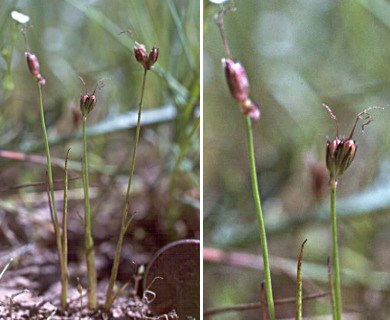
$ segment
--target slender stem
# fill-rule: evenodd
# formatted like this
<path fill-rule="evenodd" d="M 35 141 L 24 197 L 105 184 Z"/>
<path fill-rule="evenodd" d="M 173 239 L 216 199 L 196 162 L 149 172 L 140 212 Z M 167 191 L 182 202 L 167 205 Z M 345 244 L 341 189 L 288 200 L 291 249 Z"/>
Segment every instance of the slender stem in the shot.
<path fill-rule="evenodd" d="M 58 251 L 62 252 L 62 248 L 59 229 L 57 210 L 55 201 L 54 190 L 52 171 L 50 152 L 49 143 L 46 128 L 43 107 L 43 103 L 41 85 L 40 83 L 37 83 L 40 107 L 40 114 L 42 130 L 44 138 L 44 140 L 47 162 L 47 170 L 49 182 L 50 193 L 52 202 L 53 212 L 54 226 L 56 234 Z"/>
<path fill-rule="evenodd" d="M 141 96 L 139 105 L 137 127 L 136 126 L 135 140 L 133 150 L 130 173 L 128 183 L 125 202 L 124 210 L 123 212 L 121 228 L 117 245 L 112 269 L 111 274 L 109 286 L 107 290 L 106 297 L 105 305 L 104 307 L 106 311 L 109 311 L 114 300 L 113 297 L 113 290 L 114 286 L 117 276 L 119 265 L 122 246 L 124 237 L 131 221 L 128 218 L 129 202 L 132 180 L 134 173 L 136 157 L 137 150 L 140 132 L 143 101 L 147 72 L 148 71 L 145 67 L 144 72 L 142 85 L 141 92 Z"/>
<path fill-rule="evenodd" d="M 60 267 L 61 279 L 65 278 L 66 269 L 64 265 L 64 254 L 62 245 L 61 241 L 61 237 L 59 225 L 56 205 L 54 193 L 54 188 L 52 170 L 50 152 L 49 143 L 46 128 L 44 114 L 43 105 L 42 90 L 40 82 L 37 83 L 38 89 L 39 102 L 40 110 L 40 117 L 45 147 L 47 162 L 47 172 L 49 183 L 51 202 L 51 204 L 49 200 L 49 204 L 51 208 L 53 221 L 56 240 L 57 249 L 58 253 Z"/>
<path fill-rule="evenodd" d="M 270 267 L 269 264 L 269 259 L 267 242 L 265 226 L 262 212 L 260 196 L 258 187 L 256 167 L 255 158 L 252 127 L 251 124 L 251 118 L 248 116 L 246 116 L 246 128 L 247 136 L 248 152 L 250 163 L 251 178 L 252 184 L 253 195 L 255 203 L 258 222 L 259 228 L 259 232 L 261 243 L 263 259 L 265 282 L 265 288 L 267 296 L 267 300 L 270 320 L 275 320 L 275 314 L 273 294 L 272 288 Z"/>
<path fill-rule="evenodd" d="M 297 265 L 297 279 L 296 300 L 296 320 L 301 320 L 302 318 L 302 265 L 304 249 L 304 246 L 307 241 L 307 239 L 302 243 L 300 252 Z"/>
<path fill-rule="evenodd" d="M 336 197 L 337 181 L 332 180 L 330 184 L 331 196 L 331 211 L 332 229 L 333 251 L 333 257 L 334 279 L 334 286 L 335 308 L 335 316 L 336 316 L 335 320 L 341 320 L 341 296 L 340 273 L 339 259 L 338 246 L 338 240 L 337 225 L 336 202 Z"/>
<path fill-rule="evenodd" d="M 126 199 L 125 206 L 126 210 L 124 210 L 124 217 L 127 218 L 128 209 L 130 193 L 133 175 L 134 174 L 136 155 L 138 144 L 140 132 L 141 122 L 141 117 L 143 104 L 143 100 L 146 81 L 147 71 L 148 71 L 145 67 L 144 72 L 142 85 L 141 92 L 141 96 L 139 105 L 138 116 L 136 131 L 132 157 L 131 167 L 128 184 L 126 195 Z"/>
<path fill-rule="evenodd" d="M 221 37 L 225 52 L 227 54 L 227 58 L 233 60 L 232 56 L 228 43 L 227 38 L 225 34 L 224 26 L 223 21 L 224 23 L 224 16 L 226 13 L 226 12 L 235 10 L 234 4 L 233 6 L 221 10 L 218 14 L 217 19 L 216 21 L 219 28 Z"/>
<path fill-rule="evenodd" d="M 85 217 L 84 215 L 85 233 L 85 245 L 87 266 L 88 302 L 88 309 L 95 309 L 97 306 L 97 282 L 95 266 L 95 260 L 94 247 L 92 233 L 91 218 L 89 196 L 88 166 L 87 149 L 86 127 L 86 123 L 87 117 L 83 115 L 82 123 L 83 145 L 83 175 L 84 195 Z"/>
<path fill-rule="evenodd" d="M 67 226 L 67 216 L 68 200 L 67 202 L 68 194 L 68 160 L 70 148 L 67 152 L 65 160 L 65 169 L 64 188 L 63 211 L 62 227 L 63 231 L 62 237 L 63 259 L 63 267 L 64 271 L 61 275 L 61 282 L 62 286 L 61 295 L 61 306 L 64 310 L 67 306 L 68 284 L 68 249 Z"/>
<path fill-rule="evenodd" d="M 332 269 L 330 265 L 330 259 L 329 256 L 327 260 L 328 272 L 328 277 L 329 287 L 331 295 L 331 299 L 332 313 L 333 319 L 336 319 L 336 315 L 335 300 L 334 286 L 333 282 Z"/>

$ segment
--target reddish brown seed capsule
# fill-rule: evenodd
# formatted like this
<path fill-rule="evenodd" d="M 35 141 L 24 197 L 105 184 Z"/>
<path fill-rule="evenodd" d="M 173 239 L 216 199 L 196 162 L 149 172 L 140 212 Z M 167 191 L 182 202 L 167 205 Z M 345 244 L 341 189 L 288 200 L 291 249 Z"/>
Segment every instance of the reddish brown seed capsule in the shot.
<path fill-rule="evenodd" d="M 96 96 L 94 94 L 88 95 L 89 94 L 81 95 L 80 100 L 80 109 L 83 116 L 85 117 L 92 111 L 95 106 L 97 101 Z"/>
<path fill-rule="evenodd" d="M 38 76 L 40 71 L 40 67 L 38 59 L 36 55 L 29 53 L 31 52 L 26 52 L 25 54 L 27 61 L 28 66 L 30 71 L 34 77 Z"/>
<path fill-rule="evenodd" d="M 243 114 L 250 117 L 255 120 L 258 120 L 260 117 L 260 110 L 258 105 L 252 101 L 249 97 L 249 83 L 246 72 L 244 68 L 240 62 L 235 62 L 230 59 L 222 59 L 222 64 L 224 68 L 225 72 L 225 76 L 228 84 L 229 89 L 233 97 L 239 105 Z"/>
<path fill-rule="evenodd" d="M 337 183 L 338 177 L 342 175 L 347 169 L 351 164 L 356 154 L 357 150 L 357 145 L 356 141 L 352 139 L 356 127 L 359 120 L 365 121 L 362 125 L 362 131 L 364 131 L 365 126 L 366 126 L 373 121 L 372 116 L 367 112 L 374 109 L 382 109 L 384 107 L 372 106 L 364 110 L 357 115 L 354 125 L 348 138 L 339 139 L 337 117 L 333 113 L 329 106 L 323 103 L 323 106 L 337 125 L 336 137 L 333 141 L 328 141 L 326 147 L 326 162 L 327 168 L 329 172 L 330 178 L 331 183 Z"/>
<path fill-rule="evenodd" d="M 335 181 L 345 172 L 352 162 L 356 154 L 357 149 L 357 145 L 355 141 L 351 139 L 340 139 L 337 137 L 333 140 L 327 142 L 326 151 L 326 164 L 330 175 L 330 179 Z"/>
<path fill-rule="evenodd" d="M 37 56 L 29 52 L 26 52 L 25 54 L 27 61 L 28 67 L 31 73 L 34 77 L 36 81 L 43 85 L 45 84 L 45 79 L 40 73 L 40 67 L 39 62 Z"/>
<path fill-rule="evenodd" d="M 158 58 L 159 54 L 159 49 L 154 45 L 152 49 L 149 54 L 147 64 L 147 69 L 149 70 L 154 65 Z"/>
<path fill-rule="evenodd" d="M 229 89 L 232 95 L 235 100 L 242 103 L 249 98 L 249 83 L 246 72 L 244 68 L 240 62 L 235 62 L 230 59 L 222 59 L 222 64 L 225 70 L 225 74 Z"/>
<path fill-rule="evenodd" d="M 135 57 L 136 59 L 145 69 L 150 70 L 157 60 L 159 55 L 159 49 L 155 46 L 154 45 L 152 49 L 149 54 L 150 55 L 147 54 L 145 46 L 136 42 L 136 46 L 134 48 Z"/>
<path fill-rule="evenodd" d="M 136 42 L 136 46 L 134 48 L 135 57 L 137 61 L 145 67 L 146 63 L 148 59 L 145 46 Z"/>

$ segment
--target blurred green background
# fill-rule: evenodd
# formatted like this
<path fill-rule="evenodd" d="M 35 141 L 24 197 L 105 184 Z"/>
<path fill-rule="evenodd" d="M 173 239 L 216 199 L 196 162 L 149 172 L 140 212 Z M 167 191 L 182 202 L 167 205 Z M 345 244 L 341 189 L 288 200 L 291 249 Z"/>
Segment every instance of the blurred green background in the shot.
<path fill-rule="evenodd" d="M 268 233 L 270 255 L 288 260 L 276 261 L 273 273 L 274 294 L 276 299 L 295 296 L 295 269 L 301 243 L 307 238 L 303 267 L 305 294 L 327 290 L 326 260 L 331 253 L 331 233 L 328 208 L 327 174 L 324 170 L 326 140 L 335 136 L 337 128 L 321 104 L 327 103 L 339 119 L 340 136 L 349 135 L 357 113 L 370 106 L 384 106 L 385 111 L 373 110 L 374 122 L 367 127 L 362 136 L 359 125 L 354 136 L 359 146 L 355 160 L 339 182 L 338 205 L 344 309 L 354 314 L 353 319 L 385 319 L 390 312 L 390 253 L 389 249 L 390 205 L 390 137 L 388 128 L 390 95 L 390 3 L 385 1 L 279 1 L 235 0 L 237 11 L 225 14 L 226 33 L 234 59 L 240 60 L 246 68 L 251 86 L 251 98 L 261 106 L 261 119 L 253 124 L 258 174 L 262 202 Z M 259 301 L 260 284 L 263 274 L 256 270 L 261 264 L 240 268 L 221 262 L 211 262 L 207 246 L 228 251 L 261 254 L 250 181 L 244 119 L 229 92 L 220 60 L 225 56 L 219 32 L 213 17 L 220 7 L 204 0 L 204 144 L 203 148 L 204 214 L 204 242 L 206 258 L 204 272 L 205 308 Z M 304 303 L 304 316 L 330 315 L 331 309 L 328 297 Z M 239 313 L 223 314 L 212 319 L 260 319 L 257 310 Z M 278 318 L 294 317 L 294 305 L 277 307 Z M 312 180 L 315 176 L 321 184 L 313 189 Z M 241 264 L 248 264 L 242 257 Z"/>
<path fill-rule="evenodd" d="M 97 81 L 103 79 L 104 88 L 96 91 L 97 105 L 88 118 L 90 179 L 93 196 L 93 212 L 100 217 L 111 215 L 110 221 L 119 223 L 124 201 L 124 189 L 127 185 L 143 74 L 143 68 L 134 58 L 134 41 L 127 31 L 131 31 L 136 41 L 145 45 L 148 52 L 155 44 L 159 49 L 159 59 L 147 77 L 142 119 L 148 123 L 142 127 L 137 157 L 131 211 L 138 213 L 129 232 L 134 250 L 154 252 L 168 242 L 183 238 L 199 238 L 199 132 L 200 70 L 200 31 L 200 6 L 198 1 L 182 0 L 154 1 L 89 1 L 71 0 L 50 2 L 41 0 L 33 1 L 6 1 L 0 1 L 0 149 L 43 157 L 37 160 L 16 161 L 8 156 L 0 159 L 0 186 L 3 190 L 15 185 L 43 181 L 46 168 L 39 115 L 37 90 L 34 80 L 28 70 L 25 58 L 26 45 L 20 31 L 22 26 L 11 18 L 11 11 L 16 10 L 31 17 L 26 32 L 30 51 L 38 56 L 42 74 L 46 79 L 43 94 L 46 123 L 51 144 L 51 153 L 55 163 L 54 178 L 63 179 L 63 166 L 66 150 L 70 147 L 70 176 L 80 176 L 82 147 L 79 125 L 73 122 L 72 110 L 78 110 L 80 95 L 94 90 Z M 7 211 L 6 203 L 16 210 L 27 205 L 32 215 L 36 214 L 36 205 L 46 207 L 46 199 L 39 204 L 25 200 L 29 196 L 33 198 L 45 189 L 24 188 L 20 190 L 2 193 L 1 210 Z M 70 197 L 70 223 L 79 223 L 79 213 L 83 212 L 81 196 Z M 106 224 L 96 230 L 97 237 L 109 229 Z M 70 188 L 80 191 L 81 179 L 71 184 Z M 109 239 L 114 241 L 117 226 L 113 226 Z M 79 75 L 86 81 L 86 89 L 80 80 Z M 143 245 L 134 249 L 139 241 Z"/>

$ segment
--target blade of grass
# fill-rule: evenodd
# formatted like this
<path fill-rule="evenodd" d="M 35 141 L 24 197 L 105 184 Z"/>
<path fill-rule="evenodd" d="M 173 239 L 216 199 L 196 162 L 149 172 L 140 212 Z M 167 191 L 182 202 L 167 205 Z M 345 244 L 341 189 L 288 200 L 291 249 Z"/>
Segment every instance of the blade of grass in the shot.
<path fill-rule="evenodd" d="M 97 9 L 93 6 L 87 5 L 84 1 L 74 0 L 65 0 L 69 3 L 85 14 L 89 18 L 101 26 L 105 30 L 110 34 L 123 45 L 127 48 L 132 50 L 128 40 L 124 37 L 120 37 L 119 35 L 123 30 L 110 19 L 103 14 L 103 12 Z"/>
<path fill-rule="evenodd" d="M 304 247 L 307 241 L 307 239 L 302 243 L 301 247 L 297 265 L 297 279 L 296 300 L 296 320 L 301 320 L 302 318 L 302 263 L 303 259 Z"/>
<path fill-rule="evenodd" d="M 170 12 L 176 26 L 176 31 L 178 32 L 179 38 L 182 44 L 182 47 L 185 53 L 186 59 L 187 59 L 190 66 L 191 70 L 196 71 L 197 71 L 197 64 L 196 64 L 193 56 L 191 50 L 191 48 L 188 37 L 185 34 L 185 29 L 183 25 L 182 19 L 180 18 L 175 6 L 172 0 L 167 0 L 166 2 L 168 6 Z"/>
<path fill-rule="evenodd" d="M 373 2 L 369 2 L 365 0 L 358 0 L 357 2 L 361 5 L 373 15 L 375 16 L 375 18 L 382 22 L 386 27 L 390 29 L 390 6 L 388 2 L 384 0 L 378 0 Z"/>

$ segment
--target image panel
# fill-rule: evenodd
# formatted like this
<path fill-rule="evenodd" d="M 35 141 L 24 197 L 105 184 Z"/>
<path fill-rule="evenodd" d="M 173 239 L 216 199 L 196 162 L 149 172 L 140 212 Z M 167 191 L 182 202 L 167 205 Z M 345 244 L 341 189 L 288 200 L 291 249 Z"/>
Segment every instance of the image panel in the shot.
<path fill-rule="evenodd" d="M 5 0 L 0 3 L 0 221 L 0 319 L 200 319 L 200 58 L 200 2 L 191 0 L 146 1 L 142 0 L 90 1 L 71 0 L 51 2 L 40 0 L 31 2 Z"/>
<path fill-rule="evenodd" d="M 204 236 L 203 259 L 204 319 L 341 319 L 366 319 L 370 318 L 385 319 L 389 313 L 388 285 L 390 260 L 387 247 L 390 219 L 388 165 L 390 151 L 388 125 L 390 95 L 388 90 L 389 68 L 390 25 L 387 18 L 390 8 L 387 3 L 373 4 L 362 1 L 220 1 L 203 1 L 204 83 L 203 128 L 203 228 Z"/>

